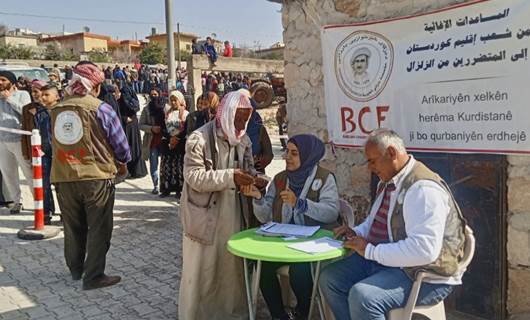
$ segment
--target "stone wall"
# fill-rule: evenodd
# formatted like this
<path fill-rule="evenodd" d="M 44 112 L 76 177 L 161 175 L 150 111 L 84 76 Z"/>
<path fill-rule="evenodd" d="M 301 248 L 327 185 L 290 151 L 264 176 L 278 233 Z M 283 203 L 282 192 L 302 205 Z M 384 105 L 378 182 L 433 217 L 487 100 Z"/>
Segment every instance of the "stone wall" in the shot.
<path fill-rule="evenodd" d="M 530 186 L 530 157 L 514 156 L 509 156 L 508 179 L 507 185 L 508 189 L 508 241 L 507 245 L 508 265 L 508 310 L 510 314 L 526 313 L 527 317 L 524 319 L 530 319 L 530 198 L 529 194 Z"/>
<path fill-rule="evenodd" d="M 397 0 L 305 0 L 298 1 L 288 0 L 283 2 L 282 21 L 284 27 L 285 59 L 285 80 L 288 94 L 289 134 L 313 132 L 327 142 L 328 140 L 322 66 L 322 51 L 320 37 L 321 27 L 328 24 L 340 24 L 383 19 L 429 11 L 464 2 L 466 0 L 439 0 L 433 1 Z M 508 247 L 508 310 L 511 315 L 530 312 L 530 198 L 527 193 L 530 188 L 530 157 L 522 157 L 510 156 L 508 172 L 508 206 L 509 210 Z M 326 165 L 335 171 L 341 196 L 352 203 L 358 221 L 363 220 L 370 200 L 370 176 L 365 166 L 363 156 L 359 150 L 336 148 L 334 154 L 329 145 L 326 157 Z"/>

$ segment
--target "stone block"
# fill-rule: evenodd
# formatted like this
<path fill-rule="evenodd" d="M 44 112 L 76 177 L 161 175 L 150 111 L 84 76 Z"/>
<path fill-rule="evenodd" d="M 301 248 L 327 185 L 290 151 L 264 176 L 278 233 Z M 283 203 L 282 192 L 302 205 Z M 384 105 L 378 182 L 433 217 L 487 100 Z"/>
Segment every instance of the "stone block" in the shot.
<path fill-rule="evenodd" d="M 356 17 L 358 16 L 361 5 L 362 0 L 336 0 L 335 3 L 335 9 L 340 12 L 344 13 L 351 17 Z"/>
<path fill-rule="evenodd" d="M 528 156 L 524 156 L 508 155 L 507 158 L 508 163 L 513 166 L 530 166 L 530 157 Z"/>
<path fill-rule="evenodd" d="M 530 197 L 528 197 L 528 190 L 530 190 L 530 180 L 526 178 L 520 177 L 518 178 L 509 178 L 507 183 L 508 191 L 507 189 L 508 201 L 508 211 L 515 213 L 522 213 L 527 212 L 530 207 Z"/>
<path fill-rule="evenodd" d="M 508 290 L 507 307 L 509 314 L 514 314 L 521 313 L 530 312 L 530 286 L 528 285 L 530 282 L 530 270 L 514 269 L 508 269 Z"/>
<path fill-rule="evenodd" d="M 508 228 L 507 251 L 509 264 L 516 266 L 520 265 L 525 266 L 530 266 L 530 233 L 526 230 L 521 231 L 515 223 L 513 219 L 510 219 L 510 224 Z M 528 214 L 523 215 L 526 216 L 528 220 Z M 522 216 L 522 215 L 515 215 L 518 216 Z M 521 219 L 514 219 L 517 220 Z"/>

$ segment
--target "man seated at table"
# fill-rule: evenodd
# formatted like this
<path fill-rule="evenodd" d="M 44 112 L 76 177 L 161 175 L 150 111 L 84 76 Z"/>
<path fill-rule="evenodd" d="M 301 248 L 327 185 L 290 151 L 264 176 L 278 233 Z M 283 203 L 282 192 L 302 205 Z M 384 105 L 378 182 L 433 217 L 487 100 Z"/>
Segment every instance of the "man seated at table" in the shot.
<path fill-rule="evenodd" d="M 313 135 L 303 134 L 292 137 L 288 142 L 285 158 L 286 164 L 286 169 L 275 176 L 264 197 L 255 186 L 242 187 L 241 191 L 246 195 L 254 198 L 253 202 L 254 214 L 263 223 L 271 221 L 303 225 L 318 225 L 331 228 L 338 218 L 338 195 L 335 177 L 327 170 L 318 165 L 325 153 L 325 147 L 322 141 Z M 277 269 L 289 263 L 281 263 L 263 262 L 260 283 L 261 290 L 273 319 L 290 319 L 290 315 L 286 313 L 282 300 L 280 285 L 276 275 Z M 289 280 L 298 302 L 296 309 L 297 318 L 305 319 L 308 315 L 313 284 L 311 274 L 310 263 L 291 263 L 289 267 Z"/>
<path fill-rule="evenodd" d="M 368 162 L 368 169 L 380 178 L 377 195 L 369 216 L 363 223 L 353 229 L 344 226 L 335 229 L 336 236 L 345 238 L 344 247 L 350 249 L 353 254 L 324 268 L 319 281 L 321 290 L 337 319 L 376 320 L 384 320 L 387 313 L 392 309 L 403 307 L 406 303 L 417 271 L 422 270 L 432 272 L 441 276 L 435 281 L 429 281 L 422 284 L 418 299 L 418 305 L 429 305 L 437 303 L 449 295 L 455 285 L 461 284 L 462 274 L 458 274 L 458 265 L 463 256 L 465 220 L 446 183 L 435 173 L 407 153 L 402 139 L 393 131 L 386 129 L 378 129 L 370 135 L 365 145 L 365 156 Z"/>

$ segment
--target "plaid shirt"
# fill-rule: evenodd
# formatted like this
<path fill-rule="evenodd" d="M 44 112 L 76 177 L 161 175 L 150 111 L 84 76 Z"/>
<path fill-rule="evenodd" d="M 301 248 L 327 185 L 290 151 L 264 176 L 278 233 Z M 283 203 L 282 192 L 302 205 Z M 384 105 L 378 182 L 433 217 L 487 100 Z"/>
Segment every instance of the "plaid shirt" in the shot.
<path fill-rule="evenodd" d="M 113 150 L 116 160 L 122 163 L 128 163 L 131 159 L 131 154 L 127 138 L 122 127 L 120 119 L 110 105 L 106 103 L 102 103 L 97 111 L 97 117 L 105 133 L 108 142 Z"/>

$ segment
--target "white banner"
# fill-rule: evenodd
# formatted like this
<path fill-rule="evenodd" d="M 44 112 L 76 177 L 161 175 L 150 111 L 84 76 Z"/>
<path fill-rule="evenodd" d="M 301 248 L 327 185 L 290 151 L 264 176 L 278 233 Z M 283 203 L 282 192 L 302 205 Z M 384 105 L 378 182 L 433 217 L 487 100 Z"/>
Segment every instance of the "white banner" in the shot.
<path fill-rule="evenodd" d="M 520 154 L 530 154 L 530 51 L 530 0 L 491 0 L 467 3 L 426 14 L 361 24 L 325 26 L 322 31 L 325 95 L 329 135 L 334 144 L 346 147 L 361 147 L 370 132 L 379 127 L 391 128 L 403 137 L 408 149 L 414 151 Z"/>

